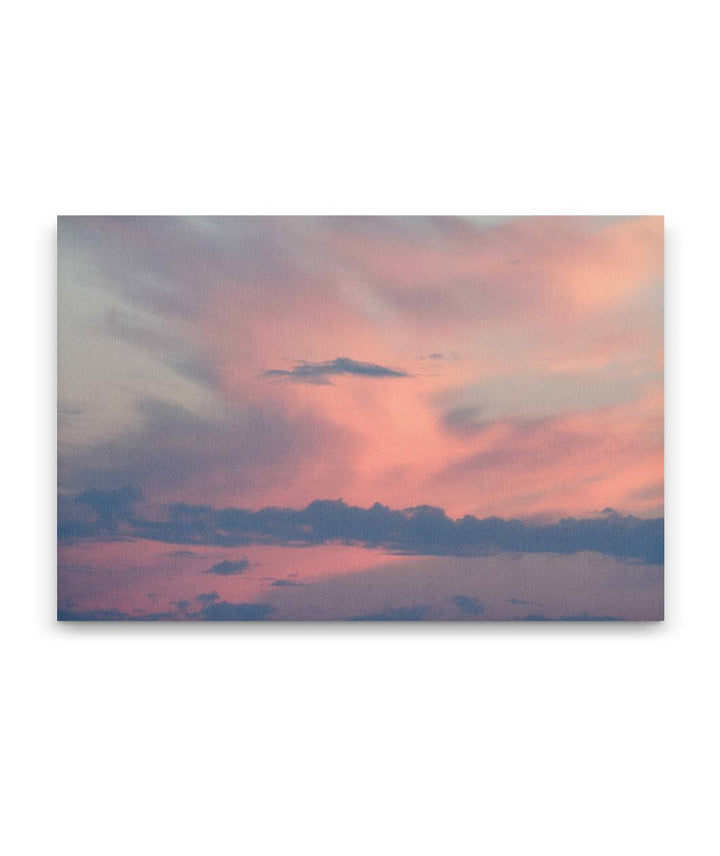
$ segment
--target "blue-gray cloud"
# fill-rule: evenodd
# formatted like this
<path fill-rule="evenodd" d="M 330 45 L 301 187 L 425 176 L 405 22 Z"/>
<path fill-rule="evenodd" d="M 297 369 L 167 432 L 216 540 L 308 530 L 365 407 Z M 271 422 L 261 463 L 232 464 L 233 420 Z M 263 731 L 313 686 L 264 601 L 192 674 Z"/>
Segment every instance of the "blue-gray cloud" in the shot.
<path fill-rule="evenodd" d="M 77 621 L 81 622 L 110 621 L 157 621 L 174 620 L 191 618 L 193 616 L 176 612 L 162 612 L 139 614 L 134 614 L 114 609 L 79 610 L 59 607 L 57 614 L 57 621 Z"/>
<path fill-rule="evenodd" d="M 534 614 L 526 616 L 520 620 L 529 621 L 561 621 L 565 622 L 572 621 L 586 621 L 590 622 L 605 621 L 621 621 L 625 619 L 617 616 L 612 616 L 602 615 L 598 616 L 585 613 L 572 615 L 564 615 L 556 618 L 552 618 L 542 614 Z"/>
<path fill-rule="evenodd" d="M 485 605 L 476 598 L 471 596 L 463 595 L 457 595 L 452 601 L 464 614 L 477 616 L 483 614 L 485 611 Z"/>
<path fill-rule="evenodd" d="M 265 603 L 230 603 L 222 601 L 209 604 L 200 611 L 202 619 L 210 621 L 260 621 L 266 619 L 275 609 L 272 605 Z"/>
<path fill-rule="evenodd" d="M 224 560 L 214 565 L 205 573 L 226 576 L 241 574 L 250 566 L 250 562 L 246 557 L 238 561 L 232 561 Z"/>
<path fill-rule="evenodd" d="M 95 445 L 64 449 L 58 460 L 58 481 L 64 495 L 72 491 L 98 491 L 98 501 L 119 503 L 124 497 L 110 497 L 108 491 L 124 485 L 151 485 L 155 488 L 173 488 L 201 478 L 208 480 L 219 470 L 240 490 L 252 489 L 260 478 L 267 487 L 281 484 L 299 472 L 307 460 L 331 452 L 335 460 L 342 462 L 347 458 L 352 440 L 350 432 L 327 421 L 307 414 L 290 417 L 268 402 L 262 408 L 248 404 L 237 407 L 217 420 L 152 397 L 141 401 L 135 407 L 135 416 L 143 421 L 144 427 L 121 438 L 109 439 Z"/>
<path fill-rule="evenodd" d="M 101 491 L 94 491 L 89 498 L 86 492 L 77 497 L 77 502 L 92 506 L 99 518 L 95 522 L 60 521 L 59 534 L 60 539 L 97 536 L 114 533 L 121 518 L 126 534 L 174 544 L 233 547 L 250 544 L 314 545 L 332 542 L 378 548 L 400 554 L 470 557 L 503 552 L 548 553 L 571 554 L 588 551 L 651 564 L 662 564 L 664 560 L 664 518 L 644 519 L 619 514 L 609 509 L 598 517 L 584 519 L 566 518 L 551 524 L 529 524 L 515 519 L 505 520 L 495 517 L 480 519 L 470 515 L 453 521 L 441 508 L 422 506 L 396 511 L 378 503 L 367 509 L 347 505 L 341 500 L 316 500 L 302 510 L 271 507 L 255 511 L 236 508 L 215 509 L 209 506 L 178 504 L 166 506 L 167 520 L 157 521 L 134 516 L 129 501 L 118 501 L 118 492 L 113 490 L 105 501 Z M 123 500 L 130 494 L 122 493 Z"/>
<path fill-rule="evenodd" d="M 199 610 L 190 612 L 190 601 L 180 601 L 175 603 L 176 611 L 170 611 L 142 614 L 137 614 L 114 609 L 82 610 L 60 607 L 57 614 L 58 621 L 79 621 L 83 622 L 104 621 L 169 621 L 173 620 L 216 621 L 263 621 L 275 611 L 275 607 L 270 604 L 253 602 L 233 603 L 218 600 L 217 593 L 213 593 L 199 595 L 196 600 L 203 605 Z"/>
<path fill-rule="evenodd" d="M 421 621 L 425 620 L 430 608 L 427 606 L 413 606 L 411 607 L 390 608 L 382 612 L 365 615 L 352 616 L 348 621 Z"/>
<path fill-rule="evenodd" d="M 404 378 L 411 377 L 408 373 L 372 363 L 361 362 L 345 357 L 340 357 L 330 361 L 313 363 L 304 361 L 296 364 L 291 370 L 275 369 L 268 370 L 262 373 L 263 377 L 294 382 L 313 384 L 331 384 L 329 377 L 337 375 L 353 375 L 374 378 Z"/>
<path fill-rule="evenodd" d="M 76 501 L 82 505 L 89 506 L 97 515 L 101 524 L 110 529 L 114 529 L 119 521 L 127 519 L 133 503 L 142 498 L 140 492 L 129 486 L 108 490 L 88 490 L 80 493 Z"/>

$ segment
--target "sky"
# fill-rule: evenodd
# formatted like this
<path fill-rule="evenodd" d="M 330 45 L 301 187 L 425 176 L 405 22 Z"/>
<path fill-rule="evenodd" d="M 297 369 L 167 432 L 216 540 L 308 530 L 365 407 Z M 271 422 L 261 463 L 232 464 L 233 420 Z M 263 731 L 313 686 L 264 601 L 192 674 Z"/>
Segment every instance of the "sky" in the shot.
<path fill-rule="evenodd" d="M 58 616 L 70 620 L 349 620 L 658 619 L 663 615 L 663 220 L 651 217 L 59 217 L 58 227 Z"/>

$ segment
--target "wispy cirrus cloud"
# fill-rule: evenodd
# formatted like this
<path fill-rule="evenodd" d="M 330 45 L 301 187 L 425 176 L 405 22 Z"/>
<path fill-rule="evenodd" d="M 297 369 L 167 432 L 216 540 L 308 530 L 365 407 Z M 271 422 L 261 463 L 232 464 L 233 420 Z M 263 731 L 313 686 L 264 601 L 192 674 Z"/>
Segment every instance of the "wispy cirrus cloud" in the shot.
<path fill-rule="evenodd" d="M 275 369 L 264 371 L 262 377 L 299 383 L 327 385 L 331 383 L 328 377 L 342 375 L 351 375 L 372 378 L 405 378 L 412 377 L 408 373 L 377 364 L 366 362 L 362 362 L 346 357 L 339 357 L 333 360 L 324 362 L 298 362 L 291 370 Z"/>
<path fill-rule="evenodd" d="M 379 497 L 397 508 L 424 500 L 428 476 L 432 485 L 431 500 L 455 514 L 585 513 L 608 504 L 646 514 L 660 512 L 663 497 L 644 498 L 643 491 L 663 480 L 660 454 L 646 461 L 647 439 L 634 428 L 655 419 L 653 449 L 662 445 L 662 402 L 659 394 L 651 412 L 644 391 L 662 369 L 662 218 L 231 218 L 70 218 L 59 221 L 60 377 L 59 483 L 64 492 L 139 483 L 147 500 L 263 505 L 308 503 L 309 472 L 323 495 L 345 495 L 362 505 Z M 561 451 L 556 474 L 529 461 L 524 432 L 499 438 L 509 452 L 488 469 L 486 429 L 501 421 L 572 417 L 588 408 L 623 405 L 612 426 L 599 425 L 600 445 L 567 444 L 572 460 Z M 483 498 L 478 502 L 475 458 L 483 463 Z M 538 436 L 540 457 L 553 443 Z M 312 395 L 318 385 L 334 395 Z"/>

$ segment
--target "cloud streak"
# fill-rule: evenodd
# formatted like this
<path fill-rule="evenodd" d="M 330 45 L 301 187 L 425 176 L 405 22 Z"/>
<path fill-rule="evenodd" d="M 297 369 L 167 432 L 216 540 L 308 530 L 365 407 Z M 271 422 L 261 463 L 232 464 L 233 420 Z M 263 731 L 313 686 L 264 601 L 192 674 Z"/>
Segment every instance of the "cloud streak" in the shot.
<path fill-rule="evenodd" d="M 327 385 L 332 384 L 328 377 L 342 375 L 351 375 L 372 378 L 406 378 L 411 377 L 408 373 L 372 363 L 358 361 L 345 357 L 339 357 L 331 361 L 314 363 L 302 361 L 296 364 L 291 370 L 273 369 L 262 372 L 262 377 L 284 381 L 299 383 L 321 385 Z"/>
<path fill-rule="evenodd" d="M 353 616 L 347 620 L 360 622 L 403 621 L 421 621 L 425 620 L 429 611 L 429 606 L 416 606 L 396 608 L 390 608 L 382 612 L 364 615 Z"/>
<path fill-rule="evenodd" d="M 230 561 L 226 560 L 219 562 L 208 569 L 207 573 L 222 576 L 228 576 L 240 574 L 250 567 L 249 559 L 244 558 L 239 561 Z"/>
<path fill-rule="evenodd" d="M 189 611 L 189 601 L 183 601 L 176 604 L 177 610 L 154 613 L 138 613 L 114 609 L 95 609 L 81 610 L 60 608 L 57 615 L 58 621 L 80 621 L 84 622 L 103 621 L 163 621 L 182 620 L 205 621 L 261 621 L 267 619 L 276 609 L 269 603 L 248 602 L 234 603 L 218 600 L 216 593 L 199 596 L 196 600 L 204 605 L 197 611 Z"/>

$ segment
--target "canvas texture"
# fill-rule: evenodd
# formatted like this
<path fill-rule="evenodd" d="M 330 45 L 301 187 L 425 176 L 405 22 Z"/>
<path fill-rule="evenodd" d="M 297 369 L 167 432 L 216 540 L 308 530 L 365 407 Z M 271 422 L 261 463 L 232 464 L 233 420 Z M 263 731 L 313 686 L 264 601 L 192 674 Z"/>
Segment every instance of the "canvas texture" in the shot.
<path fill-rule="evenodd" d="M 642 621 L 662 619 L 664 562 L 663 337 L 664 230 L 662 217 L 372 217 L 95 217 L 58 217 L 58 619 L 68 621 Z"/>

